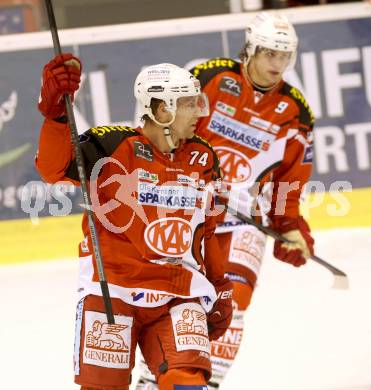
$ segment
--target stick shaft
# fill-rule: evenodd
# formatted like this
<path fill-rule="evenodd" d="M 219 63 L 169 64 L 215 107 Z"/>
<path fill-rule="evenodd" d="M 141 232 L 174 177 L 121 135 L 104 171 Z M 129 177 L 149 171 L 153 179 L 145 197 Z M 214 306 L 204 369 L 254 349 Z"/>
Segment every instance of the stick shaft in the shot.
<path fill-rule="evenodd" d="M 108 323 L 114 324 L 114 318 L 112 308 L 112 304 L 106 279 L 103 264 L 99 241 L 97 230 L 94 218 L 94 214 L 91 208 L 91 201 L 88 187 L 84 162 L 79 140 L 78 132 L 77 128 L 70 96 L 66 94 L 64 98 L 66 107 L 68 121 L 71 133 L 71 137 L 74 148 L 76 164 L 78 171 L 86 213 L 87 213 L 89 228 L 92 241 L 93 250 L 95 257 L 99 278 L 103 298 L 107 317 Z M 58 33 L 52 2 L 51 0 L 45 0 L 46 7 L 50 28 L 53 41 L 54 51 L 56 55 L 62 54 Z"/>
<path fill-rule="evenodd" d="M 251 218 L 246 216 L 238 211 L 233 209 L 228 206 L 228 212 L 231 214 L 236 216 L 240 220 L 256 227 L 261 231 L 273 238 L 282 242 L 291 243 L 293 242 L 278 233 L 272 229 L 263 225 Z M 311 259 L 327 269 L 335 275 L 340 276 L 347 278 L 347 275 L 342 271 L 327 262 L 321 258 L 315 255 L 312 255 Z"/>

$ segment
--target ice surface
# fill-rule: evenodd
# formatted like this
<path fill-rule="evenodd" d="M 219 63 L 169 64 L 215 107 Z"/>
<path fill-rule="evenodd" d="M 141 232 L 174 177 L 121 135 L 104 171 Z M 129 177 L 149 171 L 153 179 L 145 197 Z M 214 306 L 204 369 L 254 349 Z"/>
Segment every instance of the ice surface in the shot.
<path fill-rule="evenodd" d="M 332 290 L 332 276 L 327 270 L 312 262 L 301 269 L 296 269 L 271 258 L 272 242 L 269 243 L 258 287 L 246 317 L 247 326 L 240 353 L 221 390 L 371 390 L 371 233 L 371 229 L 335 230 L 315 233 L 317 254 L 349 274 L 350 290 Z M 1 299 L 0 388 L 8 390 L 34 389 L 41 390 L 71 390 L 80 388 L 73 384 L 72 360 L 76 295 L 77 262 L 72 260 L 62 260 L 0 267 L 0 295 Z M 138 374 L 134 369 L 134 384 Z"/>

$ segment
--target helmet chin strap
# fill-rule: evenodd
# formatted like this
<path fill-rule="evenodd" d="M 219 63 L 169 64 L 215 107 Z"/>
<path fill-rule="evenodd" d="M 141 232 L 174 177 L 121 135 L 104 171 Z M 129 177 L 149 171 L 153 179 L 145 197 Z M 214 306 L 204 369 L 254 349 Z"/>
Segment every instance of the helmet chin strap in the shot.
<path fill-rule="evenodd" d="M 164 135 L 169 147 L 170 147 L 171 151 L 177 148 L 175 145 L 171 136 L 171 131 L 169 126 L 167 126 L 163 128 Z"/>
<path fill-rule="evenodd" d="M 174 122 L 175 118 L 175 114 L 171 112 L 172 116 L 172 119 L 168 122 L 162 123 L 158 121 L 152 113 L 149 113 L 149 115 L 154 122 L 158 125 L 162 127 L 163 127 L 163 133 L 167 142 L 168 146 L 170 147 L 171 151 L 177 148 L 174 143 L 172 138 L 171 133 L 170 125 Z"/>

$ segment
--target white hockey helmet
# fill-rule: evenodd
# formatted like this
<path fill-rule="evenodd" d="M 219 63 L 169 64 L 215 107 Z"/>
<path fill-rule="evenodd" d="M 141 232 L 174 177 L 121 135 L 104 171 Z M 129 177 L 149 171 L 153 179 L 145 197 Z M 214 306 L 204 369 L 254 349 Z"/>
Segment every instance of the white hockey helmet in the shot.
<path fill-rule="evenodd" d="M 291 68 L 295 66 L 298 42 L 298 38 L 293 26 L 284 15 L 276 14 L 274 13 L 262 12 L 257 14 L 255 18 L 250 21 L 246 29 L 246 48 L 247 60 L 248 62 L 255 53 L 258 47 L 267 48 L 273 50 L 288 52 L 292 53 L 288 67 Z"/>
<path fill-rule="evenodd" d="M 205 96 L 201 91 L 201 86 L 199 80 L 193 76 L 190 72 L 176 65 L 164 63 L 147 67 L 140 72 L 135 80 L 134 89 L 134 94 L 140 105 L 140 115 L 146 114 L 159 125 L 168 126 L 174 121 L 177 108 L 177 99 L 184 97 L 189 97 L 198 96 L 202 97 L 197 112 L 197 116 L 208 116 L 208 102 L 205 98 Z M 155 118 L 151 108 L 151 98 L 159 99 L 165 102 L 166 108 L 172 115 L 172 120 L 167 123 L 159 123 Z"/>

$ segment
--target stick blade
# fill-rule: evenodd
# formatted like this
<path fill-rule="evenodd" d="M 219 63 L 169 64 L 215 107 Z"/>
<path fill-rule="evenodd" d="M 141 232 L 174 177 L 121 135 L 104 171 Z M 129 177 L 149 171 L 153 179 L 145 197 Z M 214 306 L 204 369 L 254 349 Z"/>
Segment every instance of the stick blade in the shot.
<path fill-rule="evenodd" d="M 319 257 L 315 255 L 314 255 L 310 258 L 313 260 L 317 263 L 329 270 L 332 274 L 334 278 L 334 282 L 332 288 L 341 290 L 345 290 L 349 289 L 349 285 L 348 276 L 344 272 L 330 264 L 325 261 Z"/>
<path fill-rule="evenodd" d="M 334 275 L 334 281 L 332 287 L 332 288 L 340 290 L 348 290 L 349 288 L 349 281 L 347 276 L 345 275 Z"/>

